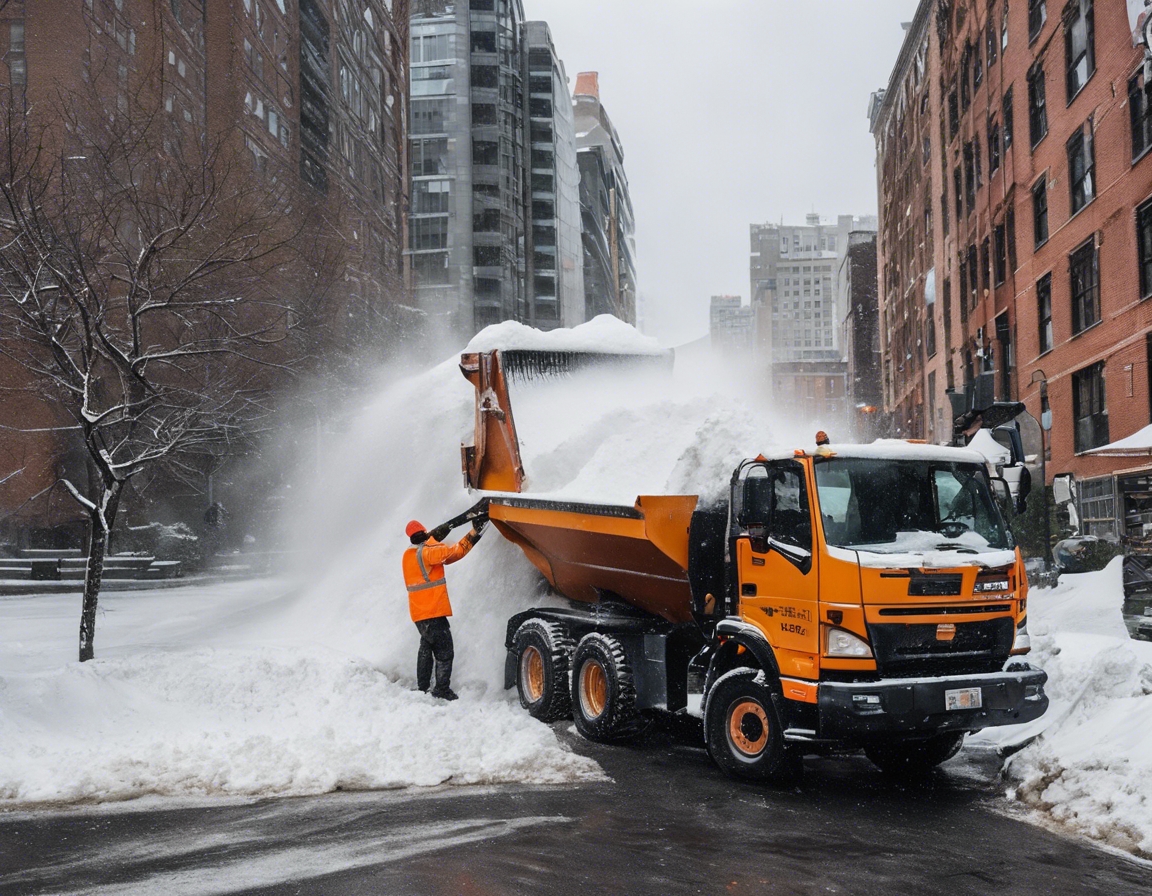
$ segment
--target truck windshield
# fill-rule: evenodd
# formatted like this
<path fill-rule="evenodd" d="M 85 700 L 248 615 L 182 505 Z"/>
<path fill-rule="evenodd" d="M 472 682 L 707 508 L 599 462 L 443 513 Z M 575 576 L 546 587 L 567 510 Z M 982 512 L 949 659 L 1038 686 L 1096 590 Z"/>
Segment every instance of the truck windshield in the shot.
<path fill-rule="evenodd" d="M 976 464 L 931 461 L 851 458 L 830 458 L 815 466 L 820 513 L 827 544 L 880 553 L 895 553 L 937 550 L 1002 550 L 1010 547 L 1005 525 L 991 494 L 983 469 Z"/>

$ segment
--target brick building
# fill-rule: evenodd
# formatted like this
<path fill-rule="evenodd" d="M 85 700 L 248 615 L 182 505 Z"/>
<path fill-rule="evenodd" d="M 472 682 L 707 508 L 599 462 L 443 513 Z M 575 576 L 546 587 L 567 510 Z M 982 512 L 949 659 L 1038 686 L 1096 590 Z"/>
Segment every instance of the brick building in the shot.
<path fill-rule="evenodd" d="M 379 351 L 391 344 L 408 310 L 403 250 L 405 241 L 408 0 L 78 0 L 70 4 L 9 0 L 0 3 L 0 86 L 10 107 L 30 116 L 51 109 L 58 93 L 81 95 L 94 88 L 122 111 L 133 101 L 148 104 L 187 134 L 225 142 L 267 177 L 295 176 L 330 213 L 344 242 L 342 277 L 330 292 L 326 311 L 325 364 L 334 364 L 334 356 Z M 26 502 L 83 460 L 58 434 L 0 432 L 0 513 L 10 530 L 18 519 L 17 541 L 44 540 L 67 530 L 76 541 L 76 507 L 57 490 L 30 506 Z M 28 396 L 0 393 L 0 418 L 31 429 L 57 424 L 52 411 Z M 20 371 L 0 366 L 0 384 L 19 387 Z"/>
<path fill-rule="evenodd" d="M 876 143 L 881 216 L 879 240 L 879 303 L 885 407 L 898 434 L 944 442 L 952 436 L 947 390 L 968 388 L 980 374 L 993 374 L 997 398 L 1023 400 L 1034 417 L 1041 414 L 1041 385 L 1045 383 L 1052 413 L 1048 477 L 1071 472 L 1097 503 L 1087 508 L 1089 519 L 1114 520 L 1127 512 L 1110 499 L 1118 490 L 1113 474 L 1143 465 L 1139 459 L 1096 457 L 1084 452 L 1137 431 L 1152 419 L 1150 376 L 1152 314 L 1152 217 L 1152 123 L 1143 69 L 1144 51 L 1132 37 L 1140 4 L 1039 0 L 926 0 L 920 4 L 886 89 L 874 95 L 869 112 Z"/>

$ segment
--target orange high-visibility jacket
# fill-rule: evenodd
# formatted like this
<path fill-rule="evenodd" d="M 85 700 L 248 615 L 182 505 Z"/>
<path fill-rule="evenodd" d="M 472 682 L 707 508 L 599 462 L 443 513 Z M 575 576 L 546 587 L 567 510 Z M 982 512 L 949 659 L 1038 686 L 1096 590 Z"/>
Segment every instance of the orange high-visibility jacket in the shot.
<path fill-rule="evenodd" d="M 421 545 L 408 548 L 403 555 L 403 571 L 409 598 L 410 615 L 414 622 L 432 618 L 451 616 L 452 612 L 447 590 L 444 566 L 462 559 L 474 546 L 478 538 L 473 530 L 454 545 L 449 546 L 430 538 Z"/>

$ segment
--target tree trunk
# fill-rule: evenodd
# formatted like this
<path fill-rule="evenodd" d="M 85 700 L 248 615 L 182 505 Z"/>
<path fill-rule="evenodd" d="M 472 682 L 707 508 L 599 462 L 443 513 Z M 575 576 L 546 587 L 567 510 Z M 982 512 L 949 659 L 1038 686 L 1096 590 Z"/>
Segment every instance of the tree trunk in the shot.
<path fill-rule="evenodd" d="M 100 496 L 100 504 L 90 512 L 90 532 L 79 636 L 79 661 L 84 662 L 94 658 L 94 634 L 97 608 L 109 538 L 118 507 L 122 486 L 120 482 L 114 481 L 112 485 L 105 488 Z"/>

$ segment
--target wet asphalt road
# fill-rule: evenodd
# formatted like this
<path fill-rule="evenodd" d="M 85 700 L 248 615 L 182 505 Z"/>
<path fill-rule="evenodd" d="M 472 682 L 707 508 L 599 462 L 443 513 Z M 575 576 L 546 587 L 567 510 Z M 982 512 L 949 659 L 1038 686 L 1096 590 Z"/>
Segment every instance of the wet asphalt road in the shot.
<path fill-rule="evenodd" d="M 862 758 L 808 759 L 803 781 L 791 789 L 769 789 L 732 782 L 712 765 L 690 731 L 656 730 L 638 748 L 604 747 L 583 742 L 558 725 L 562 738 L 599 761 L 614 781 L 573 787 L 442 788 L 431 792 L 351 793 L 223 806 L 146 809 L 131 806 L 53 813 L 0 814 L 0 896 L 47 894 L 238 894 L 332 896 L 369 894 L 483 896 L 498 894 L 992 894 L 1152 894 L 1152 864 L 1140 864 L 1010 817 L 991 764 L 963 753 L 923 784 L 909 787 L 885 779 Z"/>

